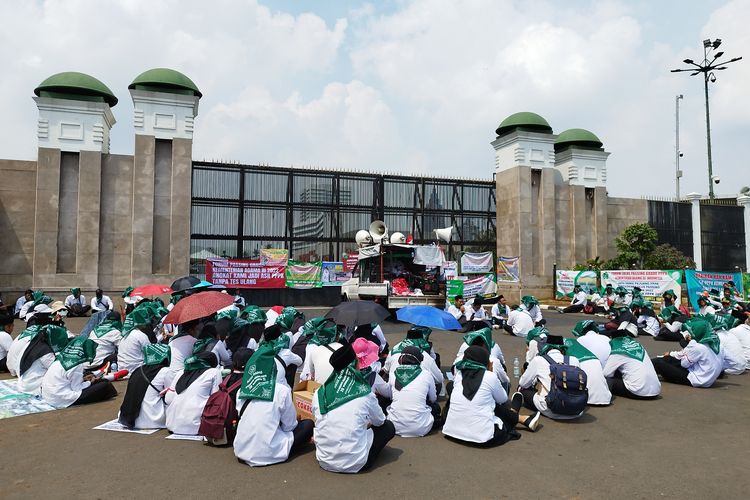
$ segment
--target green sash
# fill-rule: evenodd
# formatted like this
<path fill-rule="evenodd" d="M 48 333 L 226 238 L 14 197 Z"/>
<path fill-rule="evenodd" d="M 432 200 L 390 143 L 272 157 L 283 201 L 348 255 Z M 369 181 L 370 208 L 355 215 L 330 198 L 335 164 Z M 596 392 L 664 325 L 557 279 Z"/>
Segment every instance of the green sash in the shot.
<path fill-rule="evenodd" d="M 566 353 L 570 356 L 576 357 L 579 361 L 581 363 L 585 361 L 594 359 L 598 359 L 594 354 L 582 345 L 575 339 L 570 339 L 566 338 L 564 341 L 566 348 Z"/>
<path fill-rule="evenodd" d="M 119 320 L 105 320 L 92 330 L 92 333 L 98 338 L 100 338 L 108 333 L 113 330 L 121 331 L 123 327 L 123 323 Z"/>
<path fill-rule="evenodd" d="M 334 409 L 348 402 L 358 398 L 366 396 L 371 393 L 371 388 L 360 371 L 356 369 L 356 360 L 344 369 L 338 372 L 334 371 L 328 379 L 318 391 L 318 398 L 321 414 L 325 414 Z"/>
<path fill-rule="evenodd" d="M 395 373 L 396 380 L 399 382 L 402 387 L 406 387 L 410 383 L 419 376 L 422 371 L 421 365 L 401 365 L 396 368 Z"/>
<path fill-rule="evenodd" d="M 463 336 L 463 340 L 467 345 L 471 346 L 474 340 L 479 337 L 483 339 L 488 349 L 492 349 L 494 347 L 495 343 L 492 337 L 492 333 L 490 328 L 482 328 L 482 329 L 470 332 Z"/>
<path fill-rule="evenodd" d="M 251 357 L 246 364 L 242 382 L 239 394 L 239 398 L 249 400 L 256 399 L 268 401 L 272 401 L 274 397 L 277 374 L 278 369 L 275 360 L 276 355 L 282 350 L 288 347 L 288 338 L 285 334 L 273 341 L 263 341 L 255 352 Z"/>
<path fill-rule="evenodd" d="M 611 354 L 617 354 L 629 357 L 642 362 L 645 357 L 646 352 L 642 345 L 631 337 L 618 337 L 610 340 Z"/>
<path fill-rule="evenodd" d="M 56 357 L 66 371 L 76 366 L 85 362 L 91 362 L 94 358 L 97 346 L 95 342 L 89 339 L 81 337 L 77 337 L 68 343 L 62 351 Z"/>
<path fill-rule="evenodd" d="M 170 350 L 168 345 L 164 344 L 149 344 L 143 347 L 144 355 L 144 365 L 157 365 L 162 363 L 165 361 L 170 359 Z"/>
<path fill-rule="evenodd" d="M 410 346 L 417 347 L 421 351 L 426 353 L 430 351 L 431 347 L 428 341 L 422 338 L 418 339 L 414 339 L 406 338 L 394 346 L 392 350 L 392 354 L 400 354 L 405 348 Z"/>

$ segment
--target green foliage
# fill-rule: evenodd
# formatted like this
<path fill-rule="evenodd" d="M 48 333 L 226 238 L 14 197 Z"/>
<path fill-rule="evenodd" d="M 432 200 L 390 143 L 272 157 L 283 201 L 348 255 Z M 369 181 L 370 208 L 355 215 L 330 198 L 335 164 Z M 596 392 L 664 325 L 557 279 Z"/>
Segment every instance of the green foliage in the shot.
<path fill-rule="evenodd" d="M 686 256 L 676 248 L 668 244 L 662 244 L 657 246 L 645 259 L 645 264 L 647 269 L 681 269 L 686 267 L 695 268 L 695 264 L 692 258 Z"/>
<path fill-rule="evenodd" d="M 574 266 L 574 270 L 579 271 L 591 270 L 596 271 L 600 271 L 603 269 L 610 269 L 603 266 L 607 263 L 601 260 L 599 256 L 596 256 L 595 258 L 587 260 L 585 264 L 577 264 Z"/>
<path fill-rule="evenodd" d="M 640 269 L 644 269 L 645 259 L 656 247 L 658 239 L 658 235 L 655 229 L 650 226 L 646 223 L 637 223 L 626 227 L 620 235 L 615 240 L 616 245 L 619 252 L 618 259 L 629 265 L 635 264 Z"/>

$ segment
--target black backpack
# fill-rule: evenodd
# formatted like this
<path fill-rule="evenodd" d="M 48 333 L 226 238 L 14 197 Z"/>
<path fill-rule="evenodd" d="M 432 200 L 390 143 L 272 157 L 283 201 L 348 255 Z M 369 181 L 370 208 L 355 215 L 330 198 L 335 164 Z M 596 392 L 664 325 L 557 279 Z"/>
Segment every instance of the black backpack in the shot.
<path fill-rule="evenodd" d="M 555 362 L 548 354 L 543 355 L 549 364 L 551 381 L 550 390 L 546 398 L 548 409 L 557 414 L 569 416 L 579 415 L 585 408 L 588 400 L 587 377 L 585 372 L 579 367 L 569 365 L 569 356 L 565 355 L 562 363 Z"/>

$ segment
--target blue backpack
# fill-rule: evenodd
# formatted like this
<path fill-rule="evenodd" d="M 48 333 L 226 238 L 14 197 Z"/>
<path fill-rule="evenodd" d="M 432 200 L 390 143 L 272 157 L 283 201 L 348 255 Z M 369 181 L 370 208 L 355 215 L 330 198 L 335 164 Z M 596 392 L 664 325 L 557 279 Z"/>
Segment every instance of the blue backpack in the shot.
<path fill-rule="evenodd" d="M 562 363 L 555 362 L 548 354 L 543 355 L 549 364 L 551 381 L 550 390 L 546 398 L 548 409 L 557 414 L 569 416 L 578 415 L 584 411 L 588 400 L 587 377 L 585 372 L 580 368 L 569 364 L 569 356 L 565 355 Z"/>

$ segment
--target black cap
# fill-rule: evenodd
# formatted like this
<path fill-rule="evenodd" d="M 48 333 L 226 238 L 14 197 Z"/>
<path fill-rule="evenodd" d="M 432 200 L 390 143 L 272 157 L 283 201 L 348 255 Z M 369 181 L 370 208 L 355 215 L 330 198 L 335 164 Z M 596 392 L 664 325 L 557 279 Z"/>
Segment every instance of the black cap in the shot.
<path fill-rule="evenodd" d="M 263 338 L 268 341 L 277 339 L 281 336 L 282 332 L 280 325 L 274 324 L 264 329 L 263 334 Z"/>
<path fill-rule="evenodd" d="M 329 361 L 335 372 L 336 371 L 341 371 L 344 369 L 357 359 L 356 354 L 351 345 L 352 344 L 346 344 L 332 353 Z"/>
<path fill-rule="evenodd" d="M 564 345 L 564 340 L 562 336 L 556 335 L 548 335 L 547 337 L 546 344 L 563 345 Z"/>

